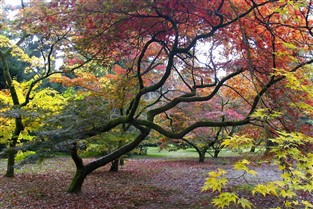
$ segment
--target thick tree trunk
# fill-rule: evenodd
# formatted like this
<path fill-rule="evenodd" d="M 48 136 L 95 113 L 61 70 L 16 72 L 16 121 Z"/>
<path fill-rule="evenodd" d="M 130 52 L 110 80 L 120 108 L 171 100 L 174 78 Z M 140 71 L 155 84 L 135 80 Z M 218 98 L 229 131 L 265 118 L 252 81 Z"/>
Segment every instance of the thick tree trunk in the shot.
<path fill-rule="evenodd" d="M 150 130 L 140 127 L 142 132 L 135 140 L 111 153 L 96 160 L 85 165 L 83 163 L 82 159 L 78 156 L 77 151 L 76 143 L 74 143 L 72 148 L 71 150 L 71 154 L 72 158 L 75 163 L 76 167 L 76 173 L 67 191 L 71 193 L 76 193 L 81 191 L 84 180 L 90 173 L 99 168 L 113 161 L 118 159 L 123 155 L 127 153 L 133 149 L 141 143 L 149 133 Z"/>
<path fill-rule="evenodd" d="M 74 177 L 67 191 L 71 193 L 77 193 L 81 192 L 82 186 L 87 174 L 86 173 L 86 167 L 84 166 L 82 158 L 78 155 L 77 150 L 77 144 L 75 143 L 74 142 L 71 148 L 71 156 L 76 166 L 76 172 Z"/>
<path fill-rule="evenodd" d="M 86 174 L 86 169 L 84 165 L 82 168 L 76 170 L 76 172 L 74 178 L 73 178 L 71 183 L 67 191 L 71 193 L 77 193 L 81 192 L 82 186 L 85 179 L 87 175 Z"/>
<path fill-rule="evenodd" d="M 119 168 L 119 159 L 115 159 L 117 160 L 113 160 L 111 166 L 111 167 L 109 171 L 112 172 L 118 172 Z"/>
<path fill-rule="evenodd" d="M 199 154 L 199 162 L 204 162 L 205 158 L 205 153 L 207 152 L 200 152 L 202 151 L 198 152 Z"/>

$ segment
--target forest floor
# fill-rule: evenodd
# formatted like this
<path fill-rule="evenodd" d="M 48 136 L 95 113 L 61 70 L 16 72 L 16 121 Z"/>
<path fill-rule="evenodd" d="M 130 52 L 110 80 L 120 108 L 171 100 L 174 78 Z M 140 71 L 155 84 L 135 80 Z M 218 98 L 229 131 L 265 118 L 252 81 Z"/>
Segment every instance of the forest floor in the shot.
<path fill-rule="evenodd" d="M 231 171 L 233 163 L 239 159 L 236 157 L 224 157 L 215 159 L 209 158 L 204 163 L 200 163 L 195 159 L 186 159 L 182 160 L 176 159 L 130 159 L 126 160 L 125 165 L 121 167 L 118 173 L 108 172 L 108 166 L 100 169 L 88 176 L 84 183 L 82 192 L 79 194 L 72 194 L 66 193 L 66 189 L 74 173 L 75 168 L 73 163 L 69 157 L 58 157 L 45 160 L 42 164 L 38 164 L 26 165 L 17 170 L 16 178 L 7 178 L 3 177 L 5 169 L 5 161 L 0 159 L 0 208 L 25 208 L 29 209 L 50 208 L 90 209 L 97 208 L 107 208 L 120 209 L 125 208 L 154 209 L 205 208 L 214 208 L 210 203 L 214 195 L 208 192 L 200 192 L 208 172 L 221 168 L 229 170 L 229 177 L 233 177 L 231 187 L 235 189 L 240 195 L 248 199 L 255 204 L 256 208 L 272 208 L 280 202 L 275 198 L 256 195 L 252 197 L 250 183 L 255 183 L 262 182 L 279 178 L 279 173 L 273 166 L 266 164 L 261 166 L 256 163 L 252 166 L 260 174 L 255 177 L 247 176 L 248 183 L 243 178 L 235 179 L 241 174 Z"/>

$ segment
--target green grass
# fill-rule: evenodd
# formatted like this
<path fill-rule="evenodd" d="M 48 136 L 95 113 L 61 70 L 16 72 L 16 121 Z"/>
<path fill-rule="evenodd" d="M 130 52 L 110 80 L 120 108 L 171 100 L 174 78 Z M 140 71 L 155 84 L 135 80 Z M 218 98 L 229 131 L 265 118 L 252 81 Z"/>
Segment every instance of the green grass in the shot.
<path fill-rule="evenodd" d="M 198 158 L 198 154 L 195 149 L 191 148 L 186 149 L 182 149 L 175 151 L 169 151 L 164 149 L 162 150 L 159 149 L 159 147 L 148 147 L 147 154 L 148 157 L 163 158 Z"/>
<path fill-rule="evenodd" d="M 66 156 L 60 156 L 62 157 L 57 157 L 49 158 L 45 159 L 42 163 L 27 164 L 20 166 L 16 165 L 15 173 L 17 174 L 24 173 L 28 173 L 37 174 L 45 172 L 57 172 L 57 173 L 63 170 L 70 171 L 68 172 L 73 172 L 75 171 L 75 167 L 74 163 L 70 157 Z M 0 158 L 0 176 L 5 174 L 7 165 L 7 159 Z M 58 162 L 57 164 L 54 162 Z"/>
<path fill-rule="evenodd" d="M 184 158 L 189 159 L 191 158 L 198 159 L 199 156 L 195 149 L 193 148 L 184 149 L 180 149 L 176 151 L 169 151 L 164 149 L 162 150 L 159 149 L 159 147 L 148 147 L 147 154 L 148 155 L 134 155 L 130 158 L 162 158 L 166 159 L 167 158 L 171 159 Z M 230 157 L 239 156 L 239 153 L 228 150 L 222 150 L 219 155 L 218 157 Z M 209 158 L 212 156 L 211 155 L 207 153 L 205 157 Z M 213 150 L 212 153 L 213 155 Z"/>

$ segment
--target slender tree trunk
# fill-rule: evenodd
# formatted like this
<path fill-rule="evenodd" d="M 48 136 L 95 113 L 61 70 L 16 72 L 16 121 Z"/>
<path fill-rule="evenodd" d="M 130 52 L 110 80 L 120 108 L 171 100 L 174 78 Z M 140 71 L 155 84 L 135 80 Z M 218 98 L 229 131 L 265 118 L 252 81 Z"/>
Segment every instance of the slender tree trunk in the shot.
<path fill-rule="evenodd" d="M 130 151 L 140 144 L 150 132 L 150 130 L 140 127 L 140 129 L 142 133 L 138 135 L 136 139 L 130 143 L 116 150 L 111 153 L 85 165 L 83 163 L 82 159 L 78 156 L 77 151 L 77 146 L 75 142 L 73 145 L 71 151 L 71 156 L 76 166 L 76 172 L 74 177 L 67 191 L 71 193 L 76 193 L 81 192 L 82 186 L 84 181 L 87 176 L 95 170 L 113 161 L 118 159 L 123 155 Z"/>
<path fill-rule="evenodd" d="M 21 118 L 16 118 L 15 121 L 15 130 L 11 139 L 8 151 L 8 155 L 7 170 L 5 176 L 6 177 L 14 177 L 14 173 L 15 157 L 17 152 L 15 148 L 20 134 L 23 129 L 23 125 L 22 120 Z"/>
<path fill-rule="evenodd" d="M 265 152 L 266 154 L 270 152 L 275 145 L 273 141 L 270 140 L 271 134 L 271 132 L 270 132 L 268 123 L 265 123 L 264 125 L 266 136 L 266 148 Z"/>
<path fill-rule="evenodd" d="M 8 177 L 14 177 L 14 172 L 15 158 L 16 152 L 15 148 L 19 137 L 21 132 L 24 128 L 22 120 L 23 119 L 19 116 L 19 117 L 15 118 L 15 129 L 13 135 L 10 140 L 8 156 L 7 170 L 5 176 Z M 20 108 L 20 104 L 18 96 L 15 87 L 14 87 L 12 78 L 10 72 L 9 66 L 6 59 L 7 57 L 7 53 L 3 53 L 1 50 L 0 55 L 0 59 L 2 63 L 3 75 L 5 79 L 7 85 L 9 89 L 11 98 L 13 102 L 14 107 L 16 108 Z"/>
<path fill-rule="evenodd" d="M 269 153 L 273 148 L 275 146 L 275 142 L 274 144 L 271 140 L 267 139 L 266 144 L 266 148 L 265 153 Z"/>
<path fill-rule="evenodd" d="M 109 171 L 112 172 L 118 172 L 119 168 L 120 157 L 119 159 L 113 160 Z M 123 124 L 122 129 L 123 133 L 127 132 L 126 131 L 124 127 L 125 127 L 125 124 Z M 122 142 L 120 141 L 119 140 L 118 147 L 121 147 L 122 146 Z"/>
<path fill-rule="evenodd" d="M 111 167 L 109 171 L 112 172 L 118 172 L 119 168 L 119 159 L 115 159 L 117 160 L 113 160 L 111 166 Z"/>
<path fill-rule="evenodd" d="M 195 144 L 184 138 L 180 139 L 182 140 L 193 147 L 197 152 L 199 156 L 199 162 L 204 162 L 205 158 L 206 150 L 207 152 L 208 147 L 204 147 L 202 150 Z"/>
<path fill-rule="evenodd" d="M 251 153 L 255 152 L 256 147 L 254 146 L 252 146 L 250 150 L 250 152 L 253 152 Z"/>
<path fill-rule="evenodd" d="M 8 152 L 7 170 L 6 171 L 5 177 L 14 177 L 14 172 L 15 158 L 16 152 L 13 148 L 12 150 L 13 147 L 10 146 L 10 150 Z"/>
<path fill-rule="evenodd" d="M 14 135 L 11 139 L 11 142 L 9 146 L 8 153 L 7 169 L 6 172 L 5 177 L 14 177 L 14 171 L 15 159 L 16 151 L 15 149 L 18 137 L 14 137 Z"/>
<path fill-rule="evenodd" d="M 125 162 L 125 158 L 124 160 L 125 157 L 123 156 L 121 157 L 120 157 L 119 161 L 119 165 L 123 166 Z"/>
<path fill-rule="evenodd" d="M 214 155 L 213 158 L 218 158 L 218 156 L 220 152 L 220 150 L 219 149 L 215 149 L 214 151 Z"/>

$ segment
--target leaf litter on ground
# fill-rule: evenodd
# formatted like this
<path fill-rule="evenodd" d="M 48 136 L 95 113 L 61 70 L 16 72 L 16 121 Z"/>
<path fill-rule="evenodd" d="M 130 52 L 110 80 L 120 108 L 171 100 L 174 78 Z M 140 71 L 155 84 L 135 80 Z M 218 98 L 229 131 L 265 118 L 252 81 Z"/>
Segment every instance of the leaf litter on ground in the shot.
<path fill-rule="evenodd" d="M 193 159 L 184 160 L 170 159 L 128 159 L 123 167 L 122 165 L 119 172 L 109 172 L 109 165 L 97 170 L 88 176 L 84 183 L 82 192 L 79 194 L 72 194 L 66 193 L 66 189 L 70 182 L 75 172 L 75 168 L 71 159 L 67 157 L 60 157 L 56 158 L 48 159 L 41 164 L 36 164 L 26 165 L 18 170 L 15 178 L 4 178 L 5 164 L 3 160 L 0 161 L 1 176 L 0 179 L 0 208 L 14 208 L 18 209 L 27 208 L 27 209 L 34 208 L 86 208 L 90 209 L 97 208 L 138 208 L 142 209 L 181 208 L 212 208 L 211 201 L 215 194 L 200 191 L 208 172 L 220 168 L 230 170 L 234 162 L 239 159 L 233 158 L 228 158 L 218 159 L 208 158 L 204 163 L 200 163 Z M 256 205 L 257 208 L 273 208 L 278 201 L 271 197 L 252 196 L 248 188 L 243 187 L 237 191 L 240 195 L 244 196 Z M 273 180 L 279 177 L 273 166 L 267 165 L 263 165 L 253 168 L 262 174 L 258 178 L 250 179 L 256 183 L 262 181 Z M 236 186 L 245 184 L 239 180 L 229 188 L 237 188 Z M 236 173 L 229 172 L 231 175 L 236 176 Z"/>

